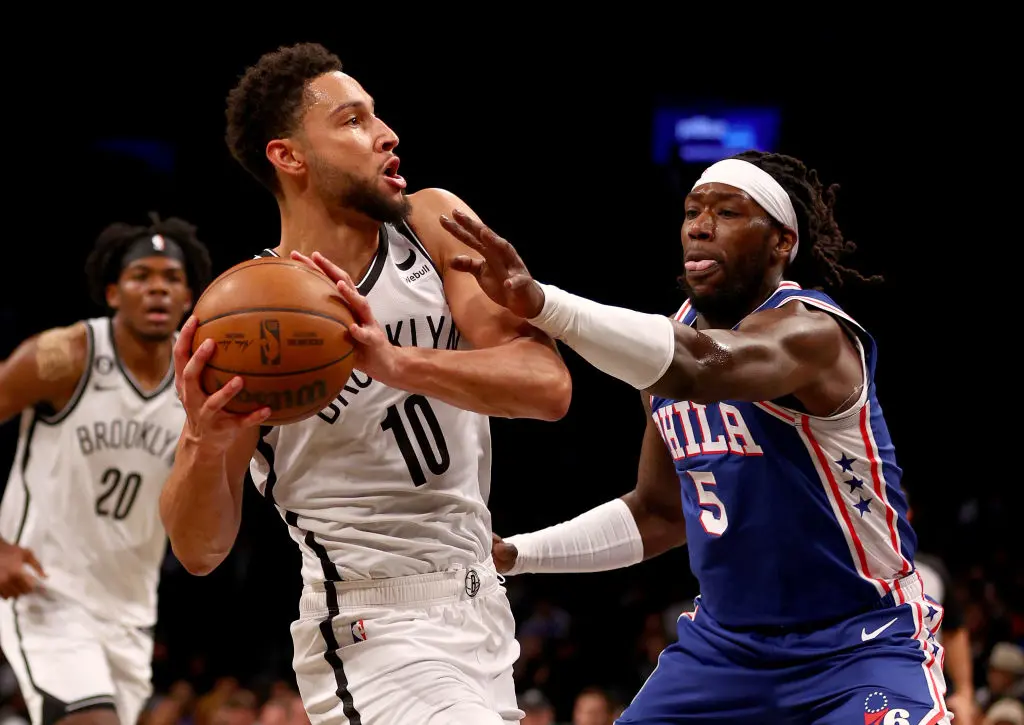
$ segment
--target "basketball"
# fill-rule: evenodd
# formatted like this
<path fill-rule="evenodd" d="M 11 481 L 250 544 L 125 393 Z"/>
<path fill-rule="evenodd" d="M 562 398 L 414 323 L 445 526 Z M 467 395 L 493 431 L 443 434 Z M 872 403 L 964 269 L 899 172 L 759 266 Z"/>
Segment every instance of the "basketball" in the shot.
<path fill-rule="evenodd" d="M 231 413 L 247 414 L 267 405 L 273 410 L 266 422 L 267 426 L 301 421 L 324 409 L 339 393 L 354 369 L 353 342 L 347 329 L 354 319 L 334 284 L 325 275 L 293 260 L 276 257 L 261 257 L 235 265 L 216 278 L 202 294 L 193 311 L 198 323 L 192 343 L 193 354 L 206 339 L 213 339 L 217 348 L 203 369 L 201 386 L 210 395 L 238 375 L 244 379 L 244 387 L 224 408 Z"/>

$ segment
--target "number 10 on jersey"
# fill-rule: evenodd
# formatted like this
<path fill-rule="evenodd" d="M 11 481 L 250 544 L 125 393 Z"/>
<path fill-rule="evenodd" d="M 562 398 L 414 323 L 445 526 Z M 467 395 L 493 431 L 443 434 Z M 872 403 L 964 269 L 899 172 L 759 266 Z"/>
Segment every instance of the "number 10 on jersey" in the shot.
<path fill-rule="evenodd" d="M 450 455 L 439 422 L 426 397 L 418 394 L 414 394 L 407 397 L 402 405 L 394 404 L 388 407 L 381 428 L 392 433 L 403 457 L 414 485 L 421 486 L 427 481 L 421 462 L 425 463 L 427 469 L 435 476 L 443 474 L 450 467 Z"/>

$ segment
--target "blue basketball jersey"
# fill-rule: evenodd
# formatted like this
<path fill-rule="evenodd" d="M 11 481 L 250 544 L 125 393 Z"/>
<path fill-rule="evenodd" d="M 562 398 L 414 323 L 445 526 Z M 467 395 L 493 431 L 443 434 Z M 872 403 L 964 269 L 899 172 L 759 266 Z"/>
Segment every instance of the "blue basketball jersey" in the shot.
<path fill-rule="evenodd" d="M 651 397 L 652 414 L 679 473 L 691 568 L 701 587 L 700 605 L 726 627 L 797 626 L 840 619 L 876 607 L 882 599 L 904 603 L 900 579 L 912 571 L 916 537 L 906 518 L 906 502 L 900 490 L 901 473 L 875 389 L 876 342 L 827 295 L 784 281 L 758 311 L 797 301 L 832 314 L 855 337 L 866 381 L 856 405 L 830 418 L 807 415 L 794 398 L 756 402 L 728 401 L 708 405 Z M 674 319 L 692 326 L 697 315 L 687 299 Z"/>

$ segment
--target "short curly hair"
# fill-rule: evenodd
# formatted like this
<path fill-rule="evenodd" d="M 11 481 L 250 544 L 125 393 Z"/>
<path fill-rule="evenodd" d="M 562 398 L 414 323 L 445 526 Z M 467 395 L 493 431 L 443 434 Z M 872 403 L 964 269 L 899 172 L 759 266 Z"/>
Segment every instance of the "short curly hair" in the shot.
<path fill-rule="evenodd" d="M 286 137 L 294 132 L 300 121 L 305 106 L 304 95 L 308 83 L 324 74 L 342 70 L 342 64 L 338 57 L 318 43 L 303 43 L 290 46 L 284 46 L 263 55 L 256 64 L 248 68 L 227 97 L 226 114 L 226 141 L 232 155 L 240 165 L 276 196 L 282 192 L 274 167 L 266 156 L 266 146 L 273 139 Z"/>
<path fill-rule="evenodd" d="M 195 299 L 199 297 L 212 278 L 212 262 L 208 249 L 196 236 L 196 227 L 183 219 L 172 217 L 162 221 L 156 213 L 150 212 L 151 225 L 138 226 L 120 222 L 111 223 L 100 233 L 86 261 L 85 269 L 90 295 L 98 305 L 107 308 L 106 291 L 108 285 L 117 283 L 122 270 L 121 262 L 124 254 L 138 239 L 158 234 L 173 239 L 181 248 L 184 254 L 186 279 Z"/>

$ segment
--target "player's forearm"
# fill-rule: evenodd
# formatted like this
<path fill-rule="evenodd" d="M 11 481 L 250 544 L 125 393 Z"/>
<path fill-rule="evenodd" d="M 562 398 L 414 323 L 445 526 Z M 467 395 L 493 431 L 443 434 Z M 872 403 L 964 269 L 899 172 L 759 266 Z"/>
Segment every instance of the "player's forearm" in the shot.
<path fill-rule="evenodd" d="M 503 541 L 517 548 L 516 562 L 508 574 L 595 572 L 628 567 L 685 543 L 685 528 L 680 524 L 671 524 L 645 511 L 629 501 L 631 494 L 621 499 L 615 499 L 568 521 L 530 533 L 508 537 Z M 633 508 L 640 512 L 638 517 Z"/>
<path fill-rule="evenodd" d="M 529 418 L 551 421 L 560 419 L 567 411 L 571 396 L 571 378 L 557 352 L 550 347 L 528 338 L 521 338 L 503 345 L 475 350 L 439 350 L 427 348 L 400 348 L 395 381 L 385 381 L 401 389 L 435 398 L 460 408 L 491 416 L 510 418 Z"/>
<path fill-rule="evenodd" d="M 235 499 L 227 472 L 226 457 L 221 453 L 205 451 L 201 445 L 183 435 L 176 454 L 174 466 L 161 494 L 160 505 L 161 517 L 175 556 L 190 573 L 203 576 L 214 570 L 228 555 L 236 538 L 240 522 L 240 502 Z"/>
<path fill-rule="evenodd" d="M 949 676 L 955 691 L 969 699 L 974 699 L 974 687 L 969 638 L 966 628 L 960 628 L 944 634 L 943 639 L 943 645 L 945 649 L 945 669 Z"/>

